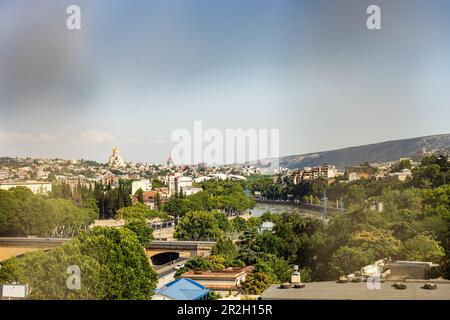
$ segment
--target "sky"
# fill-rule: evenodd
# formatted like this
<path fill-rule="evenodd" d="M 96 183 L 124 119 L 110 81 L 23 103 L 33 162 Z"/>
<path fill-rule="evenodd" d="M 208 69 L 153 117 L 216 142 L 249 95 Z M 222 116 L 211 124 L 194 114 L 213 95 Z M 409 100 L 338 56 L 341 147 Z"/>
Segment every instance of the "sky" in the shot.
<path fill-rule="evenodd" d="M 0 0 L 0 156 L 55 157 L 69 159 L 88 159 L 105 162 L 117 144 L 125 161 L 157 163 L 165 162 L 175 144 L 170 137 L 174 130 L 184 128 L 193 131 L 194 121 L 202 121 L 204 128 L 231 129 L 280 129 L 280 155 L 299 154 L 398 139 L 450 132 L 450 43 L 447 38 L 450 27 L 450 1 L 410 0 L 383 1 L 369 0 L 317 0 L 313 1 L 265 0 L 135 0 L 131 1 L 105 0 L 88 1 L 82 0 Z M 382 30 L 370 30 L 366 27 L 367 7 L 372 4 L 380 5 Z M 73 3 L 81 8 L 81 30 L 68 30 L 66 8 Z"/>

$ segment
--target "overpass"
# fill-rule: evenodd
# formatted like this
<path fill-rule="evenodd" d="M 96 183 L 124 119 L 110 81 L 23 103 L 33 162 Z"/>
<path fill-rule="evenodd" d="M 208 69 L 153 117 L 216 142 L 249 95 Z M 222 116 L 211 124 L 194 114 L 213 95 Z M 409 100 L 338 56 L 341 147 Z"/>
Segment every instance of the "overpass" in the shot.
<path fill-rule="evenodd" d="M 208 256 L 210 253 L 215 242 L 211 241 L 160 241 L 154 240 L 145 250 L 147 256 L 153 265 L 162 265 L 174 260 L 181 258 L 190 258 L 198 256 Z M 8 237 L 0 237 L 0 262 L 15 256 L 19 256 L 31 251 L 42 250 L 50 250 L 71 239 L 69 238 L 30 238 Z"/>
<path fill-rule="evenodd" d="M 20 256 L 26 253 L 35 251 L 40 250 L 50 250 L 60 245 L 70 239 L 66 238 L 30 238 L 8 237 L 0 237 L 0 262 L 8 259 L 14 256 Z"/>
<path fill-rule="evenodd" d="M 162 265 L 174 260 L 182 258 L 205 257 L 209 255 L 215 243 L 214 241 L 163 241 L 153 240 L 151 245 L 146 248 L 146 254 L 154 266 Z"/>

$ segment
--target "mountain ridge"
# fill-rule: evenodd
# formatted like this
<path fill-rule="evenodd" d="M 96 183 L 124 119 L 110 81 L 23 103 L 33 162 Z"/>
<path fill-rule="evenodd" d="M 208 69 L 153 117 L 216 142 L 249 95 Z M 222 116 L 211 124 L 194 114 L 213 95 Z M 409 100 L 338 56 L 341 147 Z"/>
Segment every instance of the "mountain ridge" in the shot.
<path fill-rule="evenodd" d="M 363 145 L 347 147 L 338 149 L 295 155 L 284 156 L 279 158 L 280 166 L 293 169 L 295 168 L 312 167 L 327 163 L 327 164 L 334 165 L 338 168 L 342 169 L 350 165 L 357 165 L 367 161 L 370 163 L 378 163 L 394 161 L 404 157 L 419 157 L 424 151 L 429 152 L 433 152 L 441 150 L 448 152 L 450 151 L 450 133 L 446 134 L 438 134 L 405 139 L 391 140 Z"/>

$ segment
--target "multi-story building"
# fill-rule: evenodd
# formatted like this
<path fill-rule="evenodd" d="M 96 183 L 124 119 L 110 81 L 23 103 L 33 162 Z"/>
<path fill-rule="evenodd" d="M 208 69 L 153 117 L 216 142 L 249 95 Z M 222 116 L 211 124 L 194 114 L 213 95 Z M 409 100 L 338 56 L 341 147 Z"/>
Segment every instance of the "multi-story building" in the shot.
<path fill-rule="evenodd" d="M 293 171 L 293 180 L 294 184 L 298 184 L 302 181 L 314 180 L 321 178 L 327 180 L 337 177 L 339 173 L 335 166 L 325 164 L 320 166 L 314 167 L 306 167 L 301 171 Z"/>
<path fill-rule="evenodd" d="M 376 169 L 372 167 L 368 166 L 350 166 L 346 168 L 346 174 L 349 181 L 351 181 L 363 179 L 368 179 L 374 176 L 376 172 Z"/>
<path fill-rule="evenodd" d="M 326 180 L 336 177 L 337 173 L 335 166 L 327 165 L 329 164 L 323 164 L 325 165 L 318 166 L 313 168 L 313 178 L 315 179 L 322 178 Z"/>
<path fill-rule="evenodd" d="M 184 176 L 180 176 L 175 178 L 175 189 L 177 193 L 180 193 L 181 191 L 192 187 L 193 179 L 190 177 Z"/>
<path fill-rule="evenodd" d="M 150 191 L 152 186 L 151 181 L 148 179 L 142 179 L 144 180 L 133 181 L 132 184 L 132 195 L 135 195 L 138 190 L 140 189 L 145 192 L 148 191 Z"/>
<path fill-rule="evenodd" d="M 389 173 L 388 176 L 394 178 L 398 179 L 398 180 L 403 182 L 404 181 L 411 178 L 412 177 L 412 173 L 410 169 L 405 169 L 407 168 L 403 169 L 399 172 Z"/>

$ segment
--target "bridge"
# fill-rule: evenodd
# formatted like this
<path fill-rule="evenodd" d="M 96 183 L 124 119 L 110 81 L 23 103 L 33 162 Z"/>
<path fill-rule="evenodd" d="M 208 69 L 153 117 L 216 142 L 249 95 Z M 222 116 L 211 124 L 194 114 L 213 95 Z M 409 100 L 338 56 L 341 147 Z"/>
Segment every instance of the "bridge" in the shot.
<path fill-rule="evenodd" d="M 163 265 L 175 260 L 182 258 L 187 259 L 198 256 L 203 257 L 209 255 L 215 242 L 211 241 L 158 241 L 154 240 L 145 250 L 146 254 L 153 266 Z M 69 238 L 30 238 L 8 237 L 0 237 L 0 262 L 15 256 L 19 256 L 31 251 L 42 250 L 50 250 L 71 239 Z"/>
<path fill-rule="evenodd" d="M 26 253 L 41 250 L 47 251 L 52 249 L 60 245 L 66 241 L 71 239 L 65 238 L 30 238 L 8 237 L 0 237 L 0 262 L 1 262 L 15 256 L 20 256 Z"/>
<path fill-rule="evenodd" d="M 209 255 L 215 243 L 214 241 L 160 241 L 154 240 L 149 247 L 146 248 L 146 254 L 154 266 L 163 265 L 171 261 L 176 260 L 181 258 L 204 257 Z"/>

